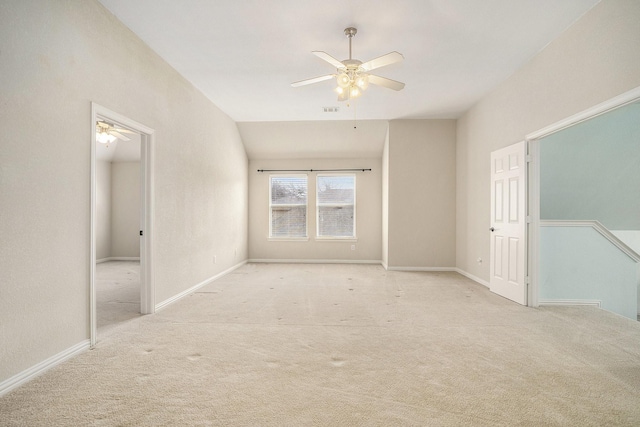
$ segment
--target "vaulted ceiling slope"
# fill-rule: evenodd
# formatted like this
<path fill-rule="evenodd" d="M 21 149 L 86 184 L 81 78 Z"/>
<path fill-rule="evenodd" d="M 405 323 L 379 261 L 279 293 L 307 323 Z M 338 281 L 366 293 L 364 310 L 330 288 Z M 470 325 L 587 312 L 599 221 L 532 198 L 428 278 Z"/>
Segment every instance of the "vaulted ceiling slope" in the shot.
<path fill-rule="evenodd" d="M 218 0 L 214 1 L 198 0 L 164 1 L 150 0 L 99 0 L 102 4 L 220 108 L 238 122 L 339 120 L 366 119 L 386 120 L 404 118 L 457 118 L 487 93 L 507 78 L 596 4 L 599 0 L 397 0 L 393 1 L 343 0 Z M 353 57 L 365 61 L 394 50 L 404 54 L 404 61 L 380 69 L 378 74 L 407 83 L 405 89 L 399 92 L 372 85 L 351 107 L 338 103 L 332 80 L 297 88 L 290 87 L 291 82 L 335 72 L 332 66 L 310 53 L 316 50 L 324 51 L 341 60 L 349 57 L 348 40 L 342 31 L 351 25 L 359 30 L 353 41 Z M 323 107 L 340 106 L 338 113 L 325 113 Z"/>
<path fill-rule="evenodd" d="M 382 155 L 388 124 L 387 120 L 377 120 L 351 121 L 344 120 L 340 121 L 300 121 L 278 122 L 242 122 L 237 124 L 249 159 L 267 159 L 354 158 L 378 158 Z"/>

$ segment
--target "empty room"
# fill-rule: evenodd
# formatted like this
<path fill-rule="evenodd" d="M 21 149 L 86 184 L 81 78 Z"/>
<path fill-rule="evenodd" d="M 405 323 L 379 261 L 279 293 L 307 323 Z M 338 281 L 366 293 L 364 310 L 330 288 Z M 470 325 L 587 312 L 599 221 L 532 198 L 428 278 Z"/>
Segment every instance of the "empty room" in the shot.
<path fill-rule="evenodd" d="M 640 3 L 636 0 L 502 0 L 296 1 L 0 0 L 0 426 L 137 425 L 287 426 L 640 425 L 640 84 Z"/>

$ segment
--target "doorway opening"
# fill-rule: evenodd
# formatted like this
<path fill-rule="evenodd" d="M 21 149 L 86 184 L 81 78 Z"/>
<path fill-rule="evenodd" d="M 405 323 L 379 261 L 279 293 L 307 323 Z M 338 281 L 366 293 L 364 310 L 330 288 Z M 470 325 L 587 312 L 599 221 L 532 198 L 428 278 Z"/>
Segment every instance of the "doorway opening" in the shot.
<path fill-rule="evenodd" d="M 149 314 L 155 312 L 152 260 L 152 225 L 153 129 L 92 102 L 91 115 L 91 204 L 90 309 L 90 342 L 93 347 L 98 340 L 98 325 L 107 325 L 142 314 Z M 96 126 L 98 122 L 110 123 L 120 129 L 120 136 L 126 131 L 127 142 L 123 140 L 117 150 L 119 140 L 113 139 L 107 144 L 97 142 Z M 114 301 L 124 302 L 121 309 L 98 313 L 98 307 L 115 307 Z M 108 286 L 98 294 L 98 283 Z M 105 214 L 105 204 L 110 212 Z M 139 289 L 139 295 L 131 295 Z"/>
<path fill-rule="evenodd" d="M 548 207 L 560 207 L 564 205 L 553 200 L 555 193 L 546 192 L 546 203 L 544 216 L 542 213 L 543 179 L 547 182 L 550 175 L 542 176 L 542 157 L 541 148 L 544 139 L 553 136 L 570 128 L 575 132 L 575 126 L 586 124 L 609 113 L 640 101 L 640 86 L 586 110 L 526 136 L 529 147 L 530 164 L 529 171 L 529 213 L 530 217 L 528 263 L 531 282 L 529 293 L 531 306 L 546 305 L 594 305 L 616 312 L 602 305 L 603 301 L 597 300 L 584 293 L 591 290 L 581 282 L 579 288 L 564 287 L 558 292 L 559 288 L 553 284 L 549 293 L 549 281 L 545 280 L 549 274 L 542 271 L 543 260 L 549 268 L 548 259 L 554 257 L 548 250 L 542 251 L 543 244 L 549 247 L 548 243 L 555 241 L 556 236 L 562 235 L 565 243 L 570 241 L 566 236 L 584 235 L 594 236 L 601 241 L 606 240 L 607 251 L 617 247 L 620 251 L 616 256 L 625 253 L 622 257 L 628 256 L 633 260 L 635 251 L 631 250 L 620 238 L 603 227 L 598 227 L 597 218 L 583 218 L 584 212 L 580 212 L 580 221 L 570 218 L 555 218 L 558 214 L 558 210 L 552 211 Z M 607 169 L 598 159 L 598 168 L 589 168 L 589 174 L 611 173 L 611 169 Z M 588 206 L 578 200 L 560 200 L 569 203 L 574 207 L 582 207 Z M 558 258 L 563 266 L 574 265 L 568 260 Z M 587 144 L 582 144 L 584 140 L 578 140 L 583 150 L 588 153 Z M 573 249 L 563 251 L 567 254 L 581 254 Z M 610 212 L 622 213 L 621 209 L 613 209 L 607 205 Z M 603 293 L 609 295 L 616 294 L 610 288 Z M 593 248 L 594 244 L 584 244 L 580 247 Z M 602 256 L 595 256 L 597 262 L 606 259 Z M 562 277 L 555 269 L 552 277 Z M 613 192 L 618 190 L 611 185 L 607 191 Z M 583 272 L 583 269 L 573 267 L 575 272 Z M 572 162 L 583 164 L 573 157 Z M 590 196 L 590 202 L 594 200 L 595 193 Z M 548 160 L 543 168 L 549 169 Z M 570 162 L 566 162 L 568 168 L 573 166 Z M 590 266 L 598 265 L 594 261 Z M 584 187 L 591 189 L 591 184 Z M 629 297 L 627 301 L 635 302 Z M 543 241 L 543 230 L 546 237 Z M 571 274 L 572 279 L 578 276 Z M 562 279 L 562 283 L 570 283 Z M 634 256 L 639 261 L 640 257 Z"/>

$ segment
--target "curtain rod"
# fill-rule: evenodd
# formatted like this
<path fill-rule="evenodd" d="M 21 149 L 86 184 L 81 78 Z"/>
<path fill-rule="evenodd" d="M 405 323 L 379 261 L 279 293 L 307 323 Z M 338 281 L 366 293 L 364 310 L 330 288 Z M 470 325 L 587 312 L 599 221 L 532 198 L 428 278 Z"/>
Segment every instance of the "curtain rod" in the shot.
<path fill-rule="evenodd" d="M 360 171 L 363 172 L 373 170 L 370 168 L 359 168 L 355 169 L 317 169 L 295 170 L 280 170 L 262 169 L 258 169 L 257 172 L 342 172 L 349 171 L 356 172 Z"/>

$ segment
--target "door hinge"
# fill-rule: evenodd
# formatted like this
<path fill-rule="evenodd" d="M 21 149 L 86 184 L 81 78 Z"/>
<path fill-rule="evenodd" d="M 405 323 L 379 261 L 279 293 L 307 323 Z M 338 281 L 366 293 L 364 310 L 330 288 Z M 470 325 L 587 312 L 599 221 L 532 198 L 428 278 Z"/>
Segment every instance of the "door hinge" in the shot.
<path fill-rule="evenodd" d="M 526 157 L 525 158 L 527 163 L 529 163 L 533 161 L 533 157 L 530 155 L 526 155 Z"/>
<path fill-rule="evenodd" d="M 143 230 L 140 230 L 139 235 L 142 236 L 143 236 Z"/>
<path fill-rule="evenodd" d="M 526 216 L 526 223 L 528 223 L 528 224 L 532 222 L 532 220 L 531 216 Z"/>
<path fill-rule="evenodd" d="M 530 284 L 530 280 L 529 276 L 525 276 L 524 280 L 526 285 L 529 285 Z"/>

